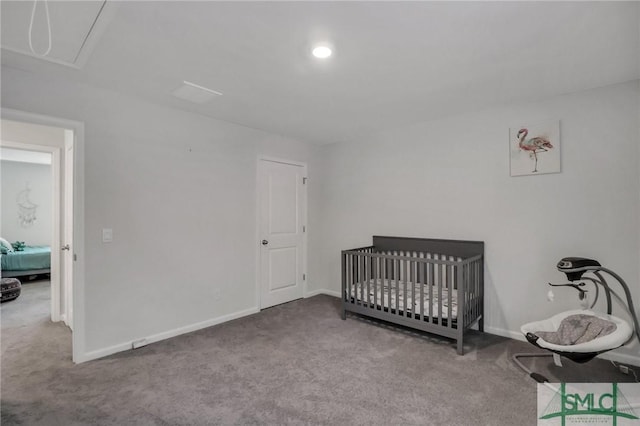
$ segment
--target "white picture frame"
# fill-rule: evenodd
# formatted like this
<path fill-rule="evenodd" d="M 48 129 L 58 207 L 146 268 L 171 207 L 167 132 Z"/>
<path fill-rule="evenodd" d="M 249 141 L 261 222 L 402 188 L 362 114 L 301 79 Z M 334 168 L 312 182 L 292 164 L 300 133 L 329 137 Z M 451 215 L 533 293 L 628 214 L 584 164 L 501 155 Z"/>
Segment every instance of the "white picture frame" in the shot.
<path fill-rule="evenodd" d="M 524 124 L 510 127 L 509 136 L 510 164 L 510 177 L 556 173 L 561 173 L 560 126 L 560 120 L 551 120 L 542 122 Z"/>

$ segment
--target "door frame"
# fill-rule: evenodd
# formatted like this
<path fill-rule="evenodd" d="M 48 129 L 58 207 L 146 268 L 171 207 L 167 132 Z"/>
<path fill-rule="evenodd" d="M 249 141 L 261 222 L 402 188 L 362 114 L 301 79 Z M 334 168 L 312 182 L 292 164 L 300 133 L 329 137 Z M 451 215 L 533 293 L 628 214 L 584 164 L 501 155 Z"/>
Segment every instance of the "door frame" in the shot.
<path fill-rule="evenodd" d="M 261 229 L 260 180 L 260 165 L 262 161 L 267 161 L 297 166 L 304 168 L 304 173 L 307 183 L 303 185 L 303 207 L 302 220 L 306 228 L 302 239 L 303 241 L 302 266 L 306 279 L 304 279 L 302 284 L 303 298 L 306 298 L 308 293 L 308 275 L 307 260 L 308 234 L 309 230 L 308 221 L 308 168 L 307 163 L 298 161 L 268 156 L 263 155 L 259 155 L 257 160 L 256 167 L 256 226 L 255 231 L 256 253 L 256 309 L 261 310 L 261 288 L 262 283 L 261 270 L 262 253 L 261 246 Z"/>
<path fill-rule="evenodd" d="M 73 214 L 74 218 L 73 233 L 73 253 L 75 257 L 73 264 L 73 287 L 72 292 L 73 304 L 72 308 L 74 319 L 74 330 L 72 334 L 72 360 L 76 363 L 84 361 L 85 345 L 85 316 L 84 295 L 85 291 L 84 228 L 85 219 L 84 212 L 84 122 L 75 121 L 2 107 L 1 112 L 2 119 L 32 124 L 62 128 L 72 130 L 74 134 L 73 189 Z M 57 247 L 56 256 L 60 262 L 60 226 L 58 221 L 58 231 L 57 240 L 52 242 L 52 258 L 55 247 Z M 57 204 L 58 212 L 54 214 L 60 219 L 60 197 L 54 201 L 54 210 Z M 58 163 L 62 151 L 58 150 Z M 42 145 L 34 145 L 39 147 L 42 151 Z M 58 302 L 58 316 L 60 305 Z M 58 298 L 60 293 L 58 288 Z"/>
<path fill-rule="evenodd" d="M 75 185 L 73 172 L 75 152 L 75 139 L 74 130 L 64 129 L 64 146 L 61 151 L 64 167 L 61 171 L 64 177 L 61 176 L 64 183 L 63 189 L 64 193 L 63 201 L 65 206 L 61 209 L 65 214 L 63 221 L 64 225 L 62 227 L 64 234 L 60 235 L 61 244 L 64 243 L 73 245 L 73 225 L 74 221 L 73 210 L 74 188 Z M 63 320 L 68 327 L 73 331 L 74 327 L 73 322 L 73 267 L 75 253 L 72 251 L 66 255 L 62 257 L 61 261 L 64 265 L 63 269 L 64 287 L 64 304 L 65 310 Z M 70 215 L 66 214 L 71 211 Z"/>
<path fill-rule="evenodd" d="M 51 154 L 51 172 L 50 176 L 52 180 L 52 208 L 51 215 L 52 229 L 50 246 L 51 250 L 50 295 L 50 317 L 52 322 L 66 321 L 61 311 L 61 290 L 62 286 L 61 247 L 60 241 L 62 236 L 60 223 L 62 206 L 61 200 L 63 191 L 60 184 L 62 172 L 61 157 L 61 147 L 50 145 L 44 145 L 10 141 L 0 141 L 0 146 L 7 148 L 15 149 L 33 152 L 41 152 Z"/>

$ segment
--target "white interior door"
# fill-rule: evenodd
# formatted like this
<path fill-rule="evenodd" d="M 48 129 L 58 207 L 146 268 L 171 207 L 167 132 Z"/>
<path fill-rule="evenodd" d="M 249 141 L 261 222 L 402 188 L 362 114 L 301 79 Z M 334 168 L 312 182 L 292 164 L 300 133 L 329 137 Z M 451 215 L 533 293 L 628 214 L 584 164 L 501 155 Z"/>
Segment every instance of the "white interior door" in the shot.
<path fill-rule="evenodd" d="M 62 280 L 62 284 L 64 300 L 63 305 L 65 323 L 73 330 L 73 241 L 73 189 L 74 175 L 73 168 L 74 160 L 73 131 L 69 130 L 65 130 L 65 146 L 64 163 L 63 186 L 64 193 L 63 212 L 62 255 L 61 260 Z"/>
<path fill-rule="evenodd" d="M 304 235 L 306 228 L 304 222 L 306 215 L 306 166 L 266 160 L 260 160 L 258 173 L 259 183 L 259 230 L 261 251 L 260 266 L 261 308 L 265 308 L 297 299 L 302 298 L 305 275 L 304 266 Z"/>

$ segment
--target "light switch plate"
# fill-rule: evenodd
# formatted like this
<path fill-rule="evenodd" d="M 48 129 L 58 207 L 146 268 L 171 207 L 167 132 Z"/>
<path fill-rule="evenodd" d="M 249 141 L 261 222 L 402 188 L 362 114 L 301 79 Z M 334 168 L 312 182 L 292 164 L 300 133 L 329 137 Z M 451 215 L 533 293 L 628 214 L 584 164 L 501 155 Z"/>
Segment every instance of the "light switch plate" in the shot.
<path fill-rule="evenodd" d="M 113 241 L 113 230 L 108 228 L 106 228 L 102 230 L 102 242 L 105 243 L 109 243 Z"/>

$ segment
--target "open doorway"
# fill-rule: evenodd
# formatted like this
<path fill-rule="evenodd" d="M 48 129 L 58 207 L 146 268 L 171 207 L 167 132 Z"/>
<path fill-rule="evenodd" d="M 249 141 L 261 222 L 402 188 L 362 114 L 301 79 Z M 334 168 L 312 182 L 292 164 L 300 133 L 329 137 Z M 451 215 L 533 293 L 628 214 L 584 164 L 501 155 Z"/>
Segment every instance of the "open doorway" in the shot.
<path fill-rule="evenodd" d="M 75 129 L 3 119 L 0 143 L 0 166 L 2 203 L 0 209 L 2 218 L 0 232 L 5 248 L 2 258 L 2 279 L 13 278 L 21 288 L 21 294 L 16 299 L 2 303 L 3 327 L 19 324 L 28 324 L 42 316 L 44 309 L 52 322 L 65 322 L 70 329 L 74 329 L 73 301 L 74 289 L 74 242 L 74 157 Z"/>
<path fill-rule="evenodd" d="M 51 245 L 53 238 L 53 170 L 51 153 L 9 148 L 2 146 L 0 152 L 0 234 L 2 245 L 1 271 L 3 280 L 1 313 L 3 331 L 8 327 L 24 326 L 51 318 Z"/>

